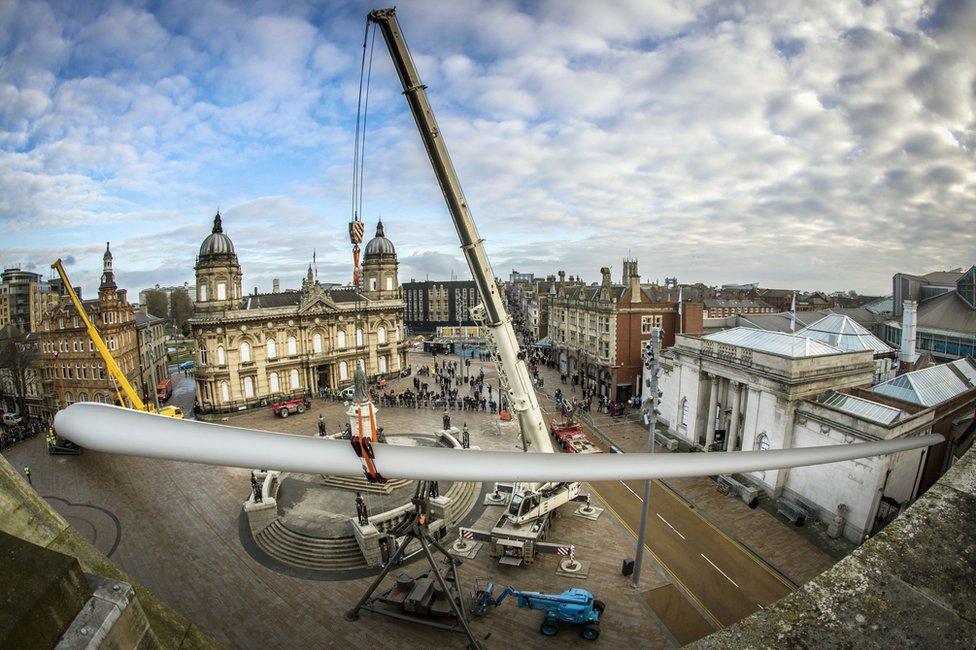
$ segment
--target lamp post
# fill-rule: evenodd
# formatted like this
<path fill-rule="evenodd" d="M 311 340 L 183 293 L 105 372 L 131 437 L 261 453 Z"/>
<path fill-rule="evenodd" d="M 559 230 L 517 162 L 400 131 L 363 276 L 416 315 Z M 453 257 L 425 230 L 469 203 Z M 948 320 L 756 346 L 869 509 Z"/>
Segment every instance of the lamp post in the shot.
<path fill-rule="evenodd" d="M 644 367 L 648 375 L 645 380 L 650 388 L 650 407 L 647 413 L 649 424 L 649 431 L 647 447 L 647 453 L 653 453 L 654 448 L 658 401 L 658 387 L 660 340 L 661 331 L 659 327 L 653 327 L 651 334 L 651 339 L 643 344 Z M 639 585 L 644 547 L 645 531 L 649 514 L 649 503 L 651 487 L 651 480 L 645 480 L 643 494 L 640 525 L 638 533 L 635 555 L 634 570 L 632 576 L 632 588 L 637 589 Z"/>

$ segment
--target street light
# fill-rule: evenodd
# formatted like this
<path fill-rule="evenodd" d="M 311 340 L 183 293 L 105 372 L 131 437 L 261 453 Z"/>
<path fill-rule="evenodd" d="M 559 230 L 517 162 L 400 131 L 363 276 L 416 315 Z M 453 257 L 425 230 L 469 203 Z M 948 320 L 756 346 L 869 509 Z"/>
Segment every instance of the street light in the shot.
<path fill-rule="evenodd" d="M 653 454 L 659 399 L 658 387 L 660 340 L 661 331 L 659 327 L 653 327 L 651 333 L 651 339 L 643 343 L 643 352 L 644 366 L 647 376 L 647 382 L 650 389 L 650 407 L 647 413 L 649 425 L 647 452 Z M 649 514 L 649 503 L 651 487 L 651 480 L 645 480 L 643 494 L 640 525 L 638 532 L 637 542 L 632 580 L 632 588 L 637 589 L 639 585 L 644 546 L 645 531 Z"/>

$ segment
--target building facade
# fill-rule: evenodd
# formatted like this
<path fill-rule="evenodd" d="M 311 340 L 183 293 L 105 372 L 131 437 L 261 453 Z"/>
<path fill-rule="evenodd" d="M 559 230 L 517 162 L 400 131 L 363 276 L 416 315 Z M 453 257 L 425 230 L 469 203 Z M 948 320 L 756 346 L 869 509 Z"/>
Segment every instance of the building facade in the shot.
<path fill-rule="evenodd" d="M 559 371 L 595 394 L 616 401 L 625 401 L 639 392 L 643 366 L 641 355 L 643 342 L 649 339 L 653 327 L 662 327 L 662 346 L 673 345 L 677 332 L 700 334 L 702 330 L 702 303 L 677 303 L 677 291 L 653 285 L 642 286 L 634 263 L 628 267 L 632 274 L 627 285 L 616 285 L 611 282 L 609 267 L 601 269 L 602 281 L 599 285 L 564 285 L 559 281 L 549 300 L 549 336 Z"/>
<path fill-rule="evenodd" d="M 148 314 L 144 301 L 135 313 L 137 338 L 140 362 L 140 388 L 143 393 L 152 397 L 156 390 L 156 385 L 168 377 L 165 327 L 167 320 Z"/>
<path fill-rule="evenodd" d="M 46 416 L 51 417 L 57 410 L 75 402 L 90 401 L 105 403 L 117 403 L 117 389 L 88 333 L 70 300 L 63 300 L 46 313 L 37 332 L 38 347 L 45 398 L 44 409 Z M 103 271 L 97 299 L 82 301 L 88 317 L 98 330 L 110 352 L 131 385 L 138 391 L 142 389 L 139 348 L 134 308 L 127 300 L 126 291 L 117 287 L 112 264 L 113 257 L 108 245 L 103 256 Z M 143 390 L 143 401 L 152 395 Z"/>
<path fill-rule="evenodd" d="M 409 332 L 429 334 L 442 326 L 469 326 L 475 324 L 470 314 L 470 309 L 481 302 L 474 280 L 452 281 L 411 281 L 403 284 L 404 316 L 405 325 Z"/>
<path fill-rule="evenodd" d="M 721 318 L 741 314 L 757 314 L 774 313 L 775 309 L 771 306 L 759 300 L 739 299 L 707 298 L 703 300 L 705 318 Z"/>
<path fill-rule="evenodd" d="M 920 384 L 905 374 L 870 389 L 875 375 L 875 358 L 871 349 L 844 350 L 803 335 L 741 327 L 700 337 L 679 336 L 675 346 L 662 353 L 660 420 L 671 435 L 688 447 L 718 453 L 726 451 L 784 449 L 914 436 L 960 428 L 951 449 L 961 449 L 972 436 L 973 409 L 976 402 L 976 365 L 970 361 L 953 374 L 958 376 L 951 397 L 946 392 L 930 404 L 914 403 L 897 386 Z M 748 472 L 744 477 L 772 497 L 799 502 L 812 514 L 829 523 L 839 514 L 845 520 L 844 536 L 857 543 L 875 532 L 928 487 L 950 463 L 945 445 L 934 448 L 812 467 Z M 941 377 L 928 383 L 949 386 Z"/>
<path fill-rule="evenodd" d="M 944 362 L 976 355 L 976 265 L 966 270 L 959 269 L 951 271 L 935 272 L 920 276 L 898 273 L 893 278 L 892 319 L 885 321 L 878 331 L 879 336 L 894 347 L 904 347 L 904 332 L 914 329 L 913 346 L 916 353 L 930 353 L 937 362 Z M 906 320 L 905 304 L 910 305 L 909 314 Z"/>
<path fill-rule="evenodd" d="M 57 303 L 63 293 L 60 286 L 60 281 L 44 281 L 41 275 L 16 268 L 8 268 L 3 271 L 0 277 L 0 327 L 10 324 L 22 332 L 35 331 L 39 326 L 44 314 Z"/>
<path fill-rule="evenodd" d="M 375 236 L 365 247 L 362 265 L 362 287 L 326 287 L 319 283 L 310 265 L 300 290 L 246 295 L 241 294 L 241 268 L 231 240 L 223 231 L 220 214 L 215 217 L 212 232 L 202 243 L 196 262 L 197 302 L 190 324 L 196 344 L 195 371 L 197 412 L 203 415 L 241 410 L 284 397 L 315 394 L 352 384 L 355 366 L 362 366 L 368 376 L 383 376 L 399 372 L 406 363 L 403 320 L 404 304 L 397 275 L 398 265 L 395 249 L 380 223 Z"/>

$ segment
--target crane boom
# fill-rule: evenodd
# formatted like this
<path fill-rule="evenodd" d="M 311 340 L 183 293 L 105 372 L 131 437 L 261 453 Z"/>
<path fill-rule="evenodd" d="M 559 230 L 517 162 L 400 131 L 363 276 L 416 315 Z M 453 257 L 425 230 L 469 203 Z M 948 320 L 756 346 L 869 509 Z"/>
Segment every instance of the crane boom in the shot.
<path fill-rule="evenodd" d="M 480 294 L 488 328 L 497 348 L 501 363 L 508 380 L 508 402 L 518 419 L 523 438 L 532 444 L 536 452 L 554 452 L 524 359 L 520 358 L 520 350 L 510 318 L 505 309 L 488 259 L 472 218 L 455 169 L 429 103 L 422 83 L 402 35 L 394 8 L 370 11 L 367 19 L 379 26 L 389 50 L 413 115 L 461 242 L 461 247 L 471 273 Z"/>
<path fill-rule="evenodd" d="M 97 329 L 88 317 L 83 305 L 74 290 L 63 266 L 60 258 L 51 263 L 51 268 L 57 272 L 78 315 L 81 319 L 91 339 L 104 362 L 108 373 L 129 404 L 129 408 L 149 412 L 156 412 L 154 405 L 147 406 L 139 396 L 112 355 Z M 168 406 L 159 409 L 159 413 L 170 417 L 183 418 L 184 414 L 180 408 L 173 406 Z"/>

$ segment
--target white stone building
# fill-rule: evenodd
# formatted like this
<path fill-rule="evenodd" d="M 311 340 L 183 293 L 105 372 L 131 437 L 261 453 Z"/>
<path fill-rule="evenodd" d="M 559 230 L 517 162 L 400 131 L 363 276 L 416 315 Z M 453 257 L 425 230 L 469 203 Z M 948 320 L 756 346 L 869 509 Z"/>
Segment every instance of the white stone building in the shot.
<path fill-rule="evenodd" d="M 875 393 L 869 389 L 877 373 L 873 349 L 843 350 L 806 336 L 738 327 L 697 338 L 679 334 L 675 346 L 662 353 L 660 420 L 666 423 L 669 434 L 691 447 L 711 452 L 778 449 L 848 443 L 928 434 L 947 416 L 938 404 L 921 404 L 890 397 L 880 385 Z M 922 477 L 942 472 L 948 466 L 944 450 L 921 450 L 812 467 L 752 472 L 742 477 L 775 498 L 784 498 L 800 503 L 812 514 L 829 523 L 840 510 L 846 521 L 844 535 L 855 542 L 876 531 L 931 483 Z M 946 401 L 971 392 L 970 399 L 951 413 L 971 413 L 976 397 L 976 379 L 967 384 L 964 377 Z"/>

